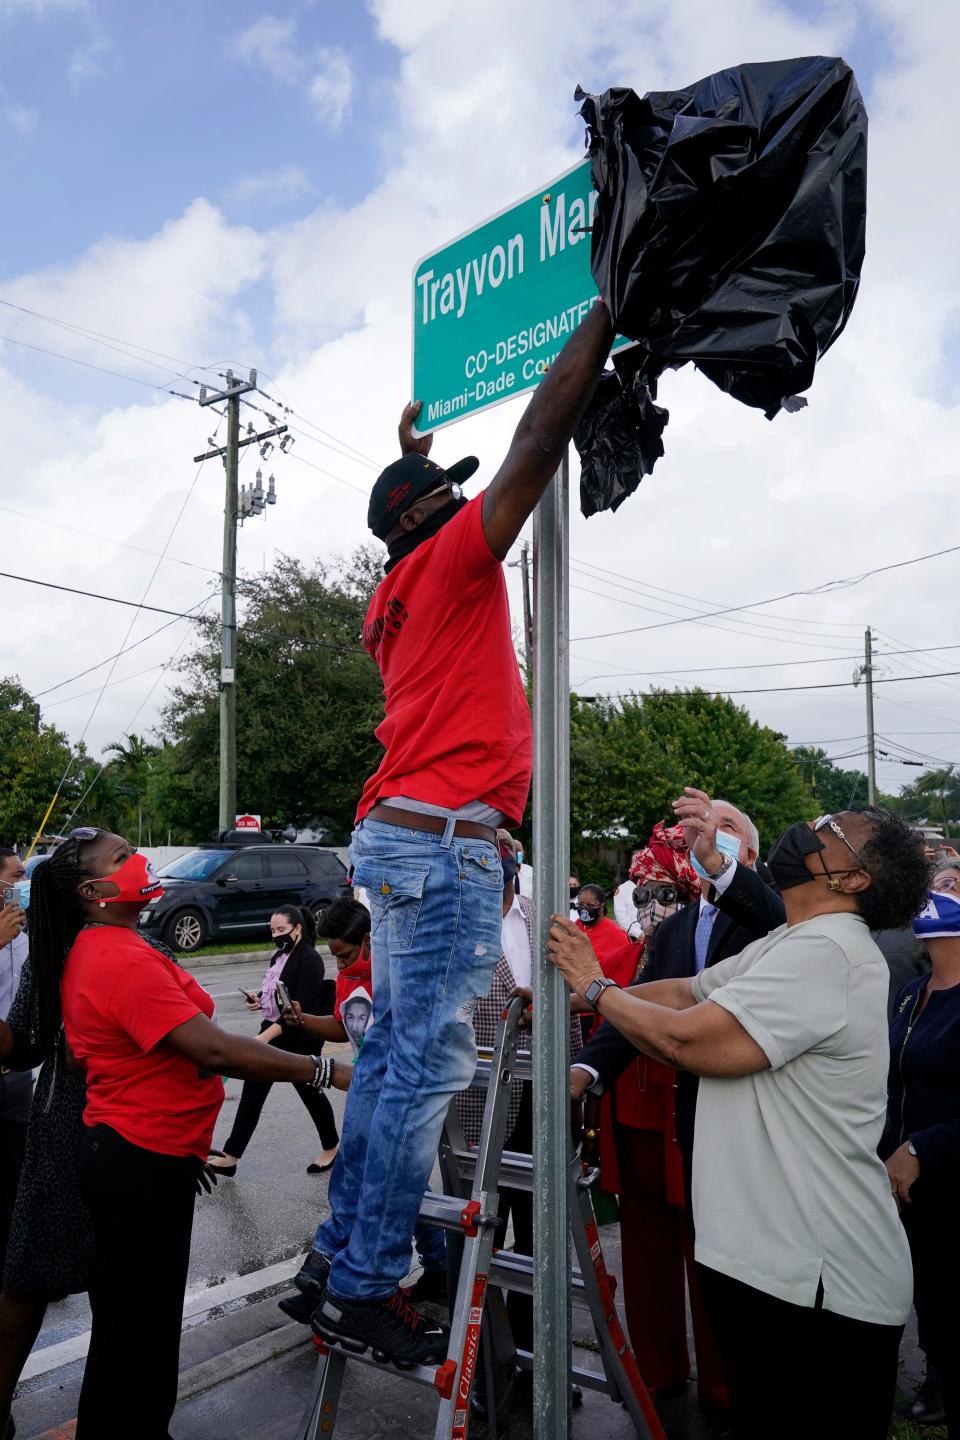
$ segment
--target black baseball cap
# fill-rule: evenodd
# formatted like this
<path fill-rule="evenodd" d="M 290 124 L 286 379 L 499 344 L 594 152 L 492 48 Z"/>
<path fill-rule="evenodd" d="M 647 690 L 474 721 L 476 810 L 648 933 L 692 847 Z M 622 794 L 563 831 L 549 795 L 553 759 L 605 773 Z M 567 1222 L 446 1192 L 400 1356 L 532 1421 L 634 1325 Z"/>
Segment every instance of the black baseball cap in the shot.
<path fill-rule="evenodd" d="M 372 489 L 368 510 L 368 526 L 377 538 L 385 540 L 403 514 L 414 505 L 419 498 L 447 483 L 461 484 L 476 472 L 480 465 L 477 457 L 469 456 L 444 469 L 424 455 L 413 452 L 404 455 L 381 472 Z"/>

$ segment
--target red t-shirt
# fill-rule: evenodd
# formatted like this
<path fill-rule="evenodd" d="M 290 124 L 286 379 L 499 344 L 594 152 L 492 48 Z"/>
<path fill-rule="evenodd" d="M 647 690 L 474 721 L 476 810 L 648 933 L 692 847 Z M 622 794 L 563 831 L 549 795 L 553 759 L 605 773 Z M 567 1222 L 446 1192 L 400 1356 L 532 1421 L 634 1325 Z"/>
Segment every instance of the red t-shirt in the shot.
<path fill-rule="evenodd" d="M 194 979 L 129 929 L 109 926 L 82 930 L 67 956 L 62 984 L 62 1004 L 65 1033 L 71 1052 L 86 1068 L 87 1097 L 83 1120 L 89 1127 L 106 1123 L 131 1143 L 151 1151 L 176 1156 L 207 1155 L 225 1090 L 219 1076 L 202 1077 L 196 1065 L 161 1042 L 174 1028 L 200 1014 L 212 1017 L 215 1003 Z"/>
<path fill-rule="evenodd" d="M 358 823 L 380 798 L 405 796 L 452 810 L 479 799 L 502 812 L 510 823 L 519 823 L 527 800 L 532 766 L 532 733 L 529 709 L 512 643 L 510 612 L 501 563 L 492 553 L 482 530 L 482 492 L 431 538 L 398 563 L 377 587 L 364 622 L 363 643 L 378 665 L 384 682 L 385 718 L 375 733 L 387 751 L 379 768 L 365 786 L 357 814 Z"/>
<path fill-rule="evenodd" d="M 625 988 L 633 984 L 644 946 L 644 940 L 632 941 L 620 926 L 605 916 L 595 924 L 587 927 L 579 919 L 575 922 L 578 928 L 587 935 L 603 974 Z"/>

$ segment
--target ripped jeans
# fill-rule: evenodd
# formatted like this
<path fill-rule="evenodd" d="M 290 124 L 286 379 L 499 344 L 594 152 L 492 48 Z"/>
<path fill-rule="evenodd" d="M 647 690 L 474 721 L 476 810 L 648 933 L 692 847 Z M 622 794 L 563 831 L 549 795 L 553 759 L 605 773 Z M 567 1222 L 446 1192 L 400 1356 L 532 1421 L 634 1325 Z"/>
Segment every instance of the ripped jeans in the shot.
<path fill-rule="evenodd" d="M 350 853 L 356 887 L 365 889 L 371 909 L 374 1021 L 366 1033 L 347 1098 L 340 1148 L 329 1183 L 330 1218 L 319 1226 L 312 1248 L 332 1258 L 328 1289 L 340 1299 L 371 1299 L 391 1294 L 410 1269 L 411 1239 L 434 1163 L 447 1108 L 453 1095 L 470 1084 L 477 1063 L 472 1017 L 475 1000 L 487 994 L 500 952 L 503 880 L 498 850 L 494 843 L 453 837 L 451 822 L 443 836 L 367 820 L 354 832 Z"/>

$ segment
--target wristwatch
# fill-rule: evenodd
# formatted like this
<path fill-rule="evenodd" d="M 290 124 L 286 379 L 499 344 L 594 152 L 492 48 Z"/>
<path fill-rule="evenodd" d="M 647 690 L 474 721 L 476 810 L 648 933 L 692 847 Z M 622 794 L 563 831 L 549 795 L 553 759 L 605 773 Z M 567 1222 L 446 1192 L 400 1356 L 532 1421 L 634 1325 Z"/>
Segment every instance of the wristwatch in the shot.
<path fill-rule="evenodd" d="M 602 977 L 591 981 L 583 992 L 583 998 L 596 1013 L 598 1007 L 599 998 L 607 988 L 622 988 L 614 981 L 608 978 Z"/>
<path fill-rule="evenodd" d="M 731 867 L 733 863 L 733 857 L 724 854 L 721 866 L 715 872 L 705 871 L 711 882 L 715 882 L 725 874 Z"/>

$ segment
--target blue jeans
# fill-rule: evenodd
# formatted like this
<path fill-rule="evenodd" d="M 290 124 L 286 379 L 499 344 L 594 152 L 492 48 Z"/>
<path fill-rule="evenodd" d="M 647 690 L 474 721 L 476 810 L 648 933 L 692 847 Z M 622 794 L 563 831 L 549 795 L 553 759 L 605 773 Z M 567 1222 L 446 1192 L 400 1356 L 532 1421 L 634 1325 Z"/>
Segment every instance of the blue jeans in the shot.
<path fill-rule="evenodd" d="M 494 843 L 454 837 L 452 821 L 442 835 L 366 820 L 355 831 L 349 856 L 355 867 L 354 884 L 367 892 L 371 908 L 374 1022 L 366 1033 L 347 1098 L 340 1149 L 328 1187 L 332 1215 L 317 1230 L 313 1248 L 333 1259 L 328 1288 L 340 1299 L 371 1299 L 391 1294 L 409 1270 L 412 1234 L 435 1159 L 449 1101 L 474 1078 L 476 1054 L 472 1017 L 477 998 L 487 994 L 500 951 L 503 879 L 498 850 Z"/>

